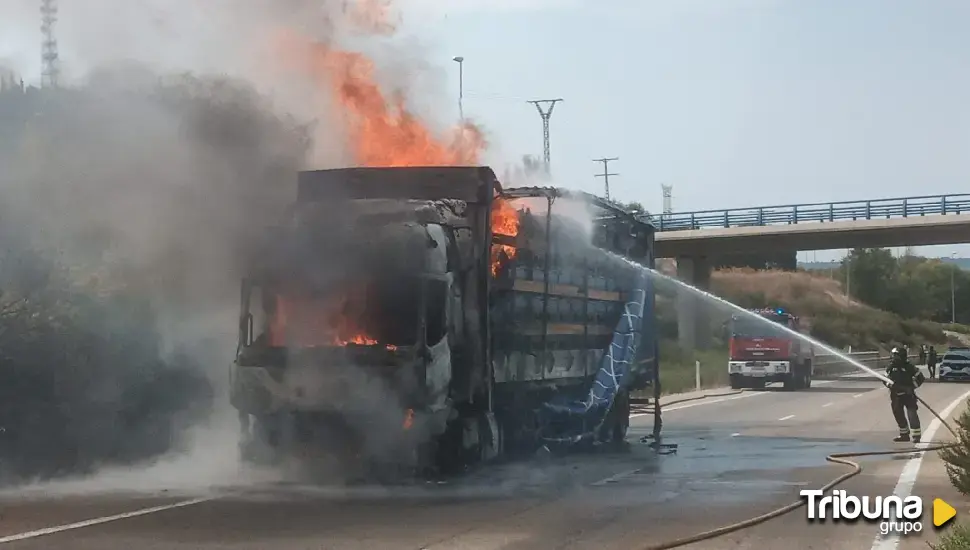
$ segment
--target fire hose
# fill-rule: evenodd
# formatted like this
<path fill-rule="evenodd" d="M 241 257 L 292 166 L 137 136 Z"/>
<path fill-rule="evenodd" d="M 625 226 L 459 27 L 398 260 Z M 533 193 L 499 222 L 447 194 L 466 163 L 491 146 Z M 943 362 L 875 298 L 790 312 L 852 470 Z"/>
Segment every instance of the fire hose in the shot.
<path fill-rule="evenodd" d="M 667 550 L 719 537 L 758 525 L 791 512 L 805 505 L 805 500 L 799 500 L 770 511 L 761 515 L 702 532 L 683 537 L 641 547 L 640 550 Z M 850 459 L 863 457 L 905 454 L 939 450 L 955 447 L 955 443 L 938 443 L 899 449 L 872 451 L 835 453 L 825 456 L 826 461 L 850 467 L 850 471 L 844 473 L 821 487 L 820 490 L 827 491 L 862 472 L 863 468 L 860 463 Z M 916 399 L 955 437 L 959 438 L 958 434 L 948 422 L 924 400 L 917 395 Z M 706 395 L 674 401 L 666 405 L 670 405 L 714 397 L 724 397 L 743 393 L 747 390 L 735 391 Z"/>

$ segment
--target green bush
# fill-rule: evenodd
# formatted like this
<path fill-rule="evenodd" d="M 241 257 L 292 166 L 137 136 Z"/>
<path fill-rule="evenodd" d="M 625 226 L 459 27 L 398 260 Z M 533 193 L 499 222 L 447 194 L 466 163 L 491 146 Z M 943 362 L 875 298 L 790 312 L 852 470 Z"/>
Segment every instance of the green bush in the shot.
<path fill-rule="evenodd" d="M 728 381 L 727 365 L 728 357 L 727 349 L 719 346 L 708 350 L 685 350 L 677 345 L 676 341 L 666 340 L 660 340 L 660 373 L 662 393 L 667 394 L 693 390 L 696 385 L 696 360 L 701 362 L 701 383 L 703 388 L 723 387 Z"/>
<path fill-rule="evenodd" d="M 946 330 L 963 334 L 967 334 L 970 335 L 970 325 L 963 324 L 957 323 L 955 324 L 951 323 L 947 323 L 942 326 Z"/>
<path fill-rule="evenodd" d="M 961 494 L 970 496 L 970 409 L 966 409 L 953 421 L 957 432 L 957 440 L 954 446 L 943 449 L 939 451 L 940 456 L 944 462 L 948 476 L 952 484 Z"/>
<path fill-rule="evenodd" d="M 957 524 L 948 529 L 940 538 L 940 542 L 928 545 L 934 550 L 970 550 L 970 527 L 966 524 Z"/>
<path fill-rule="evenodd" d="M 129 463 L 168 452 L 191 418 L 209 407 L 213 392 L 201 369 L 182 355 L 163 357 L 152 311 L 146 300 L 122 293 L 106 294 L 85 289 L 66 279 L 63 271 L 26 250 L 8 250 L 0 256 L 0 321 L 0 427 L 0 485 L 24 479 L 83 473 L 105 463 Z"/>
<path fill-rule="evenodd" d="M 949 478 L 952 484 L 961 494 L 970 496 L 970 408 L 963 411 L 954 421 L 957 434 L 957 439 L 954 446 L 940 450 L 939 454 L 943 461 Z M 957 524 L 948 529 L 940 538 L 940 543 L 929 545 L 935 550 L 970 550 L 970 524 Z"/>

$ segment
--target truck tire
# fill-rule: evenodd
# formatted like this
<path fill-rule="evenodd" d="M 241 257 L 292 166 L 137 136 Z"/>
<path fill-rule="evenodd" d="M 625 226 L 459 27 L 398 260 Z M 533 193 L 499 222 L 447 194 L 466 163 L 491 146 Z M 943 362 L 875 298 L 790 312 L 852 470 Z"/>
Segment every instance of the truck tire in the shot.
<path fill-rule="evenodd" d="M 616 444 L 621 444 L 625 442 L 629 426 L 630 416 L 630 402 L 629 395 L 626 391 L 622 391 L 617 395 L 614 403 L 615 417 L 613 424 L 612 442 Z"/>
<path fill-rule="evenodd" d="M 620 445 L 625 442 L 629 426 L 630 408 L 629 394 L 625 391 L 620 391 L 615 397 L 611 408 L 599 431 L 599 440 L 603 443 L 611 445 Z"/>
<path fill-rule="evenodd" d="M 730 385 L 732 389 L 745 389 L 744 378 L 741 374 L 737 374 L 730 374 Z"/>
<path fill-rule="evenodd" d="M 277 418 L 270 416 L 257 416 L 252 419 L 250 436 L 240 441 L 239 446 L 240 457 L 244 463 L 263 466 L 275 464 L 280 458 L 281 435 Z"/>
<path fill-rule="evenodd" d="M 802 376 L 801 369 L 797 369 L 796 371 L 788 374 L 783 383 L 783 387 L 785 391 L 795 391 L 801 388 L 803 380 Z"/>

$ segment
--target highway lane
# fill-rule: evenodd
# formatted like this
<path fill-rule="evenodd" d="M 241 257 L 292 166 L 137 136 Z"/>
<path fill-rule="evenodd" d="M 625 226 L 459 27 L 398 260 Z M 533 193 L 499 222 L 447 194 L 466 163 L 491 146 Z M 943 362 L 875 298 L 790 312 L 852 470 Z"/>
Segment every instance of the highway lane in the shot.
<path fill-rule="evenodd" d="M 678 454 L 660 457 L 636 440 L 650 431 L 652 417 L 632 418 L 630 452 L 545 459 L 485 469 L 456 482 L 391 489 L 351 489 L 263 485 L 239 488 L 235 494 L 99 495 L 27 500 L 9 496 L 0 498 L 0 540 L 19 533 L 176 503 L 195 496 L 213 500 L 2 544 L 12 550 L 49 548 L 110 549 L 200 548 L 205 549 L 373 549 L 446 550 L 614 548 L 627 550 L 757 515 L 793 500 L 802 488 L 820 486 L 844 470 L 824 463 L 824 455 L 834 452 L 888 448 L 895 433 L 885 389 L 875 381 L 836 381 L 817 385 L 807 392 L 764 391 L 671 405 L 664 416 L 665 441 L 679 444 Z M 773 548 L 790 541 L 806 548 L 870 548 L 878 531 L 872 525 L 809 525 L 802 510 L 754 528 L 689 548 Z M 853 494 L 890 494 L 898 482 L 906 460 L 867 460 L 865 472 L 844 486 Z M 940 411 L 970 387 L 929 383 L 920 394 Z M 924 424 L 929 424 L 929 412 L 921 411 Z"/>

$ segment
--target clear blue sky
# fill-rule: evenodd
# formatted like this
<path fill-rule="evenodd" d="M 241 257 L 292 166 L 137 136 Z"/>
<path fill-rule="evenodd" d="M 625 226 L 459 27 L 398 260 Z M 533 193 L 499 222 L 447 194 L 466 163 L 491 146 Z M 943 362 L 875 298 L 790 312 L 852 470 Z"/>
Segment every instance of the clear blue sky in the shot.
<path fill-rule="evenodd" d="M 611 167 L 621 174 L 611 182 L 615 196 L 660 210 L 662 182 L 674 185 L 674 210 L 684 210 L 961 192 L 970 190 L 970 37 L 966 30 L 970 1 L 837 0 L 678 0 L 578 0 L 559 2 L 506 2 L 519 8 L 488 9 L 488 2 L 457 2 L 445 15 L 409 22 L 443 57 L 465 56 L 466 116 L 474 116 L 499 137 L 498 162 L 517 153 L 541 153 L 541 119 L 525 99 L 563 97 L 552 117 L 552 163 L 558 184 L 601 192 L 593 157 L 620 157 Z M 922 249 L 924 253 L 940 255 L 956 250 L 967 256 L 969 246 Z M 830 252 L 801 257 L 833 257 Z"/>
<path fill-rule="evenodd" d="M 499 170 L 526 154 L 541 155 L 541 121 L 528 99 L 563 97 L 552 118 L 552 163 L 556 184 L 600 193 L 602 180 L 592 175 L 602 167 L 590 160 L 596 157 L 620 157 L 610 168 L 621 175 L 611 180 L 614 197 L 661 209 L 661 182 L 674 185 L 674 210 L 687 210 L 963 192 L 970 190 L 970 39 L 970 1 L 955 0 L 398 0 L 407 52 L 432 68 L 430 104 L 443 119 L 457 118 L 458 67 L 451 57 L 465 56 L 465 113 L 485 126 L 493 145 L 487 161 Z M 36 70 L 36 1 L 3 0 L 21 8 L 20 33 L 3 24 L 5 7 L 0 7 L 0 59 L 21 60 L 21 71 Z M 921 249 L 927 255 L 970 254 L 970 246 Z M 130 0 L 131 4 L 164 5 L 160 0 Z M 841 253 L 801 254 L 827 260 Z M 95 0 L 99 11 L 116 0 Z M 71 35 L 62 38 L 62 52 L 71 46 Z M 189 4 L 195 0 L 170 0 L 170 6 Z"/>

